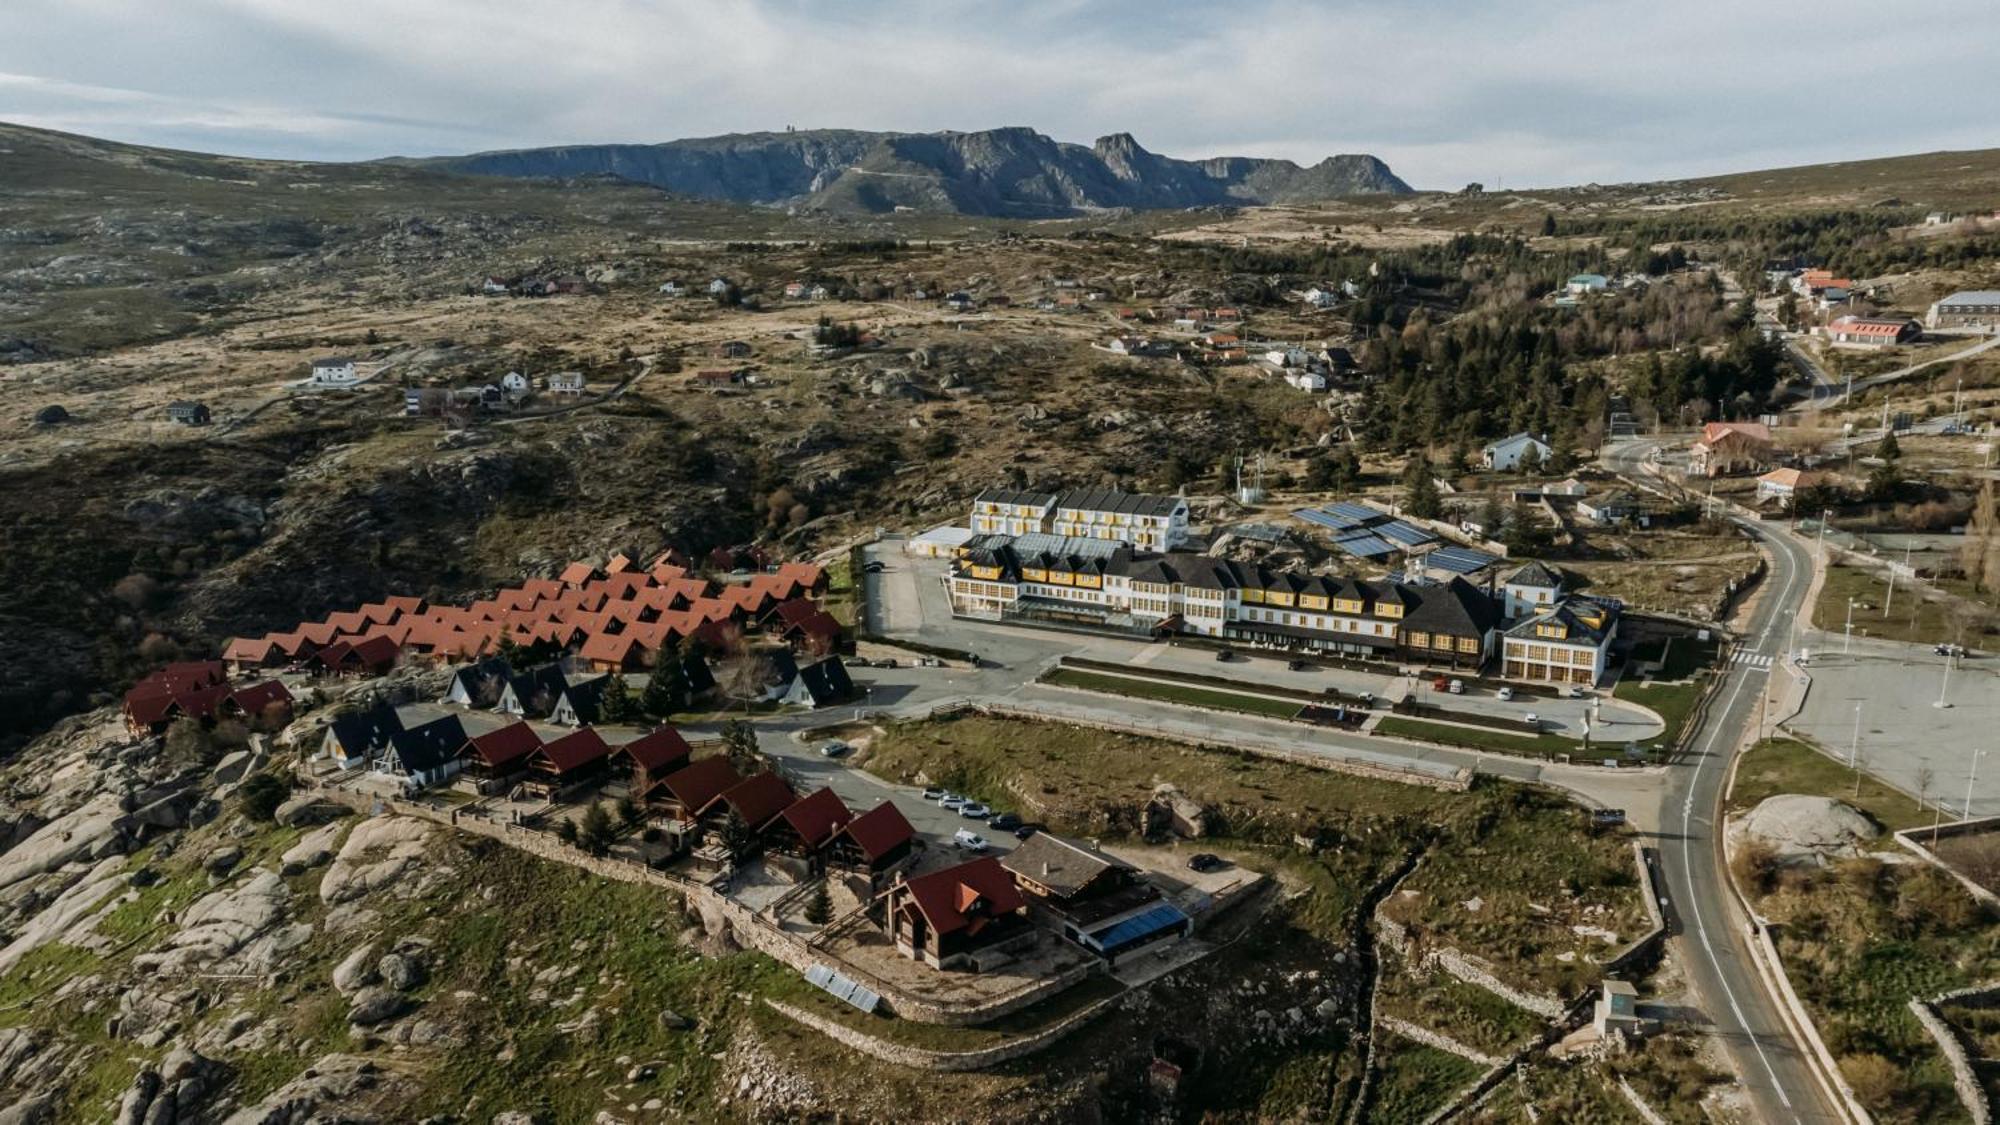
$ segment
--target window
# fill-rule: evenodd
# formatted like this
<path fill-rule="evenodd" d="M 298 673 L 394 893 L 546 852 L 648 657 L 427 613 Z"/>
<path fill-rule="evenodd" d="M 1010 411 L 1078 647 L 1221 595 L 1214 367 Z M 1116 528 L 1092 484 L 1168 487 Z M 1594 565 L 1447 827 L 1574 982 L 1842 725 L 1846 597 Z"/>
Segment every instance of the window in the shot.
<path fill-rule="evenodd" d="M 1413 631 L 1408 634 L 1407 643 L 1414 647 L 1427 647 L 1430 642 L 1430 636 L 1428 632 Z"/>

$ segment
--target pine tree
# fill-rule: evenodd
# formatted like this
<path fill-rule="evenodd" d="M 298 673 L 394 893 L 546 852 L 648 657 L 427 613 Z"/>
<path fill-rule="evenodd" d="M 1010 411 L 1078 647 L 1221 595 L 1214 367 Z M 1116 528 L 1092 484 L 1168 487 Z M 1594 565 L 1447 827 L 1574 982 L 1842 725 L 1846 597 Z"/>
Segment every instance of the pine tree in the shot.
<path fill-rule="evenodd" d="M 1541 235 L 1546 237 L 1553 236 L 1557 233 L 1557 224 L 1553 213 L 1545 213 L 1540 230 Z"/>
<path fill-rule="evenodd" d="M 616 825 L 602 803 L 593 803 L 584 812 L 576 831 L 578 844 L 592 855 L 603 855 L 620 834 Z"/>
<path fill-rule="evenodd" d="M 628 793 L 619 798 L 617 804 L 618 820 L 629 830 L 639 828 L 645 819 L 645 810 L 635 799 Z"/>
<path fill-rule="evenodd" d="M 755 727 L 748 720 L 733 719 L 725 722 L 721 731 L 721 737 L 731 764 L 739 774 L 746 775 L 760 770 L 763 765 L 763 756 L 758 746 Z"/>
<path fill-rule="evenodd" d="M 579 837 L 578 827 L 574 820 L 566 818 L 557 821 L 553 831 L 559 840 L 566 844 L 573 846 L 577 845 Z"/>
<path fill-rule="evenodd" d="M 633 697 L 622 673 L 614 672 L 609 675 L 600 697 L 599 706 L 600 719 L 605 723 L 616 724 L 629 722 L 638 716 L 638 703 Z"/>
<path fill-rule="evenodd" d="M 641 699 L 641 707 L 646 714 L 656 718 L 662 718 L 686 709 L 689 699 L 689 684 L 685 665 L 679 653 L 662 653 L 651 673 Z"/>
<path fill-rule="evenodd" d="M 751 827 L 733 808 L 728 814 L 721 829 L 721 843 L 731 856 L 741 856 L 749 850 L 754 841 L 755 835 Z"/>
<path fill-rule="evenodd" d="M 1427 459 L 1419 457 L 1413 459 L 1405 475 L 1405 488 L 1404 507 L 1407 513 L 1418 518 L 1436 519 L 1442 514 L 1442 501 L 1432 469 Z"/>
<path fill-rule="evenodd" d="M 1995 484 L 1989 479 L 1982 486 L 1975 504 L 1960 557 L 1961 570 L 1976 591 L 1989 593 L 2000 589 L 2000 511 L 1996 511 Z"/>
<path fill-rule="evenodd" d="M 1892 429 L 1886 432 L 1877 448 L 1877 456 L 1886 461 L 1893 462 L 1901 456 L 1900 444 L 1895 433 Z"/>
<path fill-rule="evenodd" d="M 823 877 L 818 883 L 805 909 L 805 918 L 810 924 L 824 926 L 832 917 L 832 901 L 827 881 Z"/>

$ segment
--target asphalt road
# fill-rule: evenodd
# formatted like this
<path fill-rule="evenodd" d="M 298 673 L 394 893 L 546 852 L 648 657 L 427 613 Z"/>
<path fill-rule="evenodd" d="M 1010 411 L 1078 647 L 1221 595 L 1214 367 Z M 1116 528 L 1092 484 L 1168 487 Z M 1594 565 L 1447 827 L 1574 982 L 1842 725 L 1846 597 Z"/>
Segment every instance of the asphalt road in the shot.
<path fill-rule="evenodd" d="M 1804 1048 L 1795 1040 L 1756 969 L 1749 946 L 1748 925 L 1731 892 L 1720 845 L 1721 804 L 1731 761 L 1753 727 L 1764 719 L 1771 676 L 1788 674 L 1777 663 L 1787 644 L 1789 623 L 1800 611 L 1813 573 L 1809 549 L 1756 521 L 1736 519 L 1769 549 L 1772 566 L 1745 628 L 1740 651 L 1768 659 L 1768 666 L 1732 661 L 1697 734 L 1691 758 L 1667 772 L 1657 845 L 1677 954 L 1762 1122 L 1837 1123 L 1845 1119 L 1825 1098 Z M 1605 457 L 1614 470 L 1643 481 L 1655 441 L 1637 440 L 1614 447 Z"/>

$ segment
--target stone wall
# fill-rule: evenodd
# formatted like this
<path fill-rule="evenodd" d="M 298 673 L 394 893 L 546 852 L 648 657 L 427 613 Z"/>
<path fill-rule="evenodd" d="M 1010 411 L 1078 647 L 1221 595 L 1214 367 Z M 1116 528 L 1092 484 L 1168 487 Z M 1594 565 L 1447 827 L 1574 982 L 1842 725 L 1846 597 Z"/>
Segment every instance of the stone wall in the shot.
<path fill-rule="evenodd" d="M 1500 1064 L 1503 1060 L 1493 1057 L 1441 1034 L 1395 1017 L 1377 1015 L 1377 1024 L 1405 1038 L 1488 1067 Z"/>
<path fill-rule="evenodd" d="M 1940 826 L 1933 829 L 1905 829 L 1894 834 L 1897 842 L 1920 858 L 1944 871 L 1960 883 L 1976 899 L 1992 908 L 2000 908 L 2000 896 L 1970 879 L 1919 842 L 1917 838 L 1935 839 L 2000 831 L 2000 817 L 1981 817 Z"/>
<path fill-rule="evenodd" d="M 969 1071 L 986 1069 L 1041 1051 L 1079 1028 L 1121 998 L 1114 996 L 1096 1002 L 1031 1035 L 986 1048 L 959 1052 L 931 1050 L 888 1041 L 775 999 L 765 999 L 767 1005 L 794 1020 L 856 1050 L 891 1063 L 934 1071 Z"/>
<path fill-rule="evenodd" d="M 1620 1078 L 1615 1085 L 1624 1098 L 1648 1125 L 1669 1125 L 1666 1119 L 1656 1110 L 1624 1079 Z"/>
<path fill-rule="evenodd" d="M 1939 1013 L 1931 1002 L 1913 997 L 1909 1002 L 1909 1008 L 1937 1044 L 1952 1072 L 1955 1090 L 1975 1125 L 1991 1125 L 1992 1117 L 1991 1104 L 1974 1068 L 1963 1041 L 1957 1032 Z"/>

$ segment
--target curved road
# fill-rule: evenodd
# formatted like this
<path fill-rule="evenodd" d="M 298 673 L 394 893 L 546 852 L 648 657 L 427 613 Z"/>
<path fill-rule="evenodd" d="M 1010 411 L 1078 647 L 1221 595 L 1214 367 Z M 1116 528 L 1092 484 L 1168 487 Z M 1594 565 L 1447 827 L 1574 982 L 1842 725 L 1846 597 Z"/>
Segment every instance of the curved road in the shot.
<path fill-rule="evenodd" d="M 1730 889 L 1720 839 L 1721 805 L 1732 759 L 1763 715 L 1770 676 L 1790 674 L 1781 667 L 1790 623 L 1800 610 L 1812 577 L 1812 560 L 1808 549 L 1756 521 L 1730 518 L 1753 535 L 1770 553 L 1771 567 L 1745 628 L 1738 651 L 1771 657 L 1768 668 L 1730 662 L 1694 741 L 1691 759 L 1670 769 L 1662 798 L 1657 846 L 1669 903 L 1668 914 L 1679 958 L 1762 1122 L 1810 1125 L 1847 1120 L 1827 1099 L 1806 1050 L 1796 1041 L 1753 962 L 1746 920 Z M 1622 443 L 1607 452 L 1606 461 L 1615 471 L 1641 482 L 1650 475 L 1649 460 L 1661 442 L 1648 439 Z"/>

